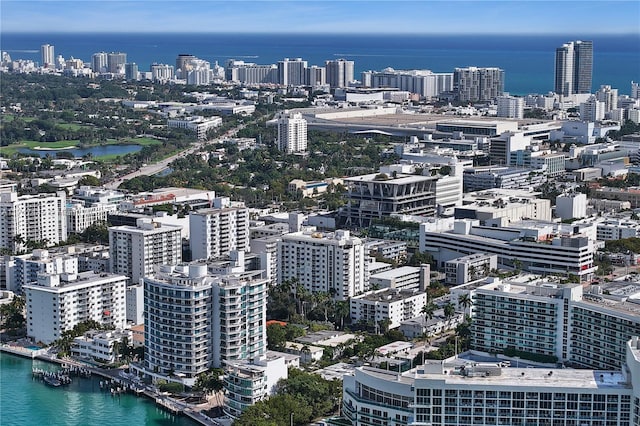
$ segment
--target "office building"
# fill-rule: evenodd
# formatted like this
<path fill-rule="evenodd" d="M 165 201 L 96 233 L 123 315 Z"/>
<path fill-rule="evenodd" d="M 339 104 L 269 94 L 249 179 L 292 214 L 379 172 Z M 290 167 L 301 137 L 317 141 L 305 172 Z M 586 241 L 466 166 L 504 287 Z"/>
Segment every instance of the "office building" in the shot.
<path fill-rule="evenodd" d="M 596 250 L 594 241 L 583 235 L 565 232 L 552 223 L 529 222 L 525 221 L 507 226 L 497 226 L 489 227 L 481 226 L 478 220 L 465 219 L 455 221 L 450 228 L 442 230 L 430 230 L 430 224 L 420 224 L 420 251 L 430 253 L 437 262 L 438 267 L 444 268 L 447 261 L 466 255 L 482 252 L 498 255 L 498 267 L 526 270 L 538 274 L 574 275 L 584 282 L 591 280 L 597 268 L 593 263 L 593 257 Z"/>
<path fill-rule="evenodd" d="M 107 54 L 107 72 L 115 74 L 124 74 L 124 67 L 127 62 L 127 54 L 120 52 L 111 52 Z"/>
<path fill-rule="evenodd" d="M 483 226 L 492 226 L 493 224 L 518 222 L 526 218 L 534 220 L 552 221 L 551 201 L 540 197 L 540 193 L 527 190 L 507 189 L 489 189 L 465 194 L 462 205 L 455 208 L 454 215 L 456 219 L 478 219 Z"/>
<path fill-rule="evenodd" d="M 139 72 L 138 65 L 135 63 L 126 63 L 125 66 L 125 79 L 128 80 L 135 80 L 135 81 L 139 80 Z"/>
<path fill-rule="evenodd" d="M 596 224 L 597 240 L 602 241 L 612 241 L 629 238 L 637 238 L 640 233 L 640 223 L 635 220 L 623 218 L 617 218 L 607 218 Z"/>
<path fill-rule="evenodd" d="M 93 54 L 91 58 L 91 68 L 94 73 L 103 73 L 107 72 L 108 54 L 105 52 L 99 52 Z"/>
<path fill-rule="evenodd" d="M 55 53 L 54 46 L 49 44 L 45 44 L 41 46 L 41 54 L 42 66 L 45 68 L 55 68 Z"/>
<path fill-rule="evenodd" d="M 326 233 L 306 231 L 296 232 L 283 235 L 278 243 L 278 283 L 295 280 L 307 290 L 312 293 L 325 292 L 330 294 L 337 300 L 344 300 L 364 292 L 368 286 L 365 261 L 366 257 L 364 244 L 360 238 L 350 236 L 349 231 L 340 230 L 333 233 Z"/>
<path fill-rule="evenodd" d="M 23 250 L 27 241 L 41 242 L 48 246 L 56 245 L 67 240 L 67 230 L 65 212 L 66 196 L 64 192 L 53 194 L 28 195 L 20 196 L 15 192 L 1 192 L 0 197 L 0 248 L 8 249 L 13 252 Z"/>
<path fill-rule="evenodd" d="M 409 426 L 426 425 L 439 426 L 470 425 L 556 425 L 560 426 L 597 425 L 633 426 L 637 424 L 640 419 L 635 409 L 640 391 L 640 353 L 636 337 L 619 348 L 626 356 L 626 365 L 621 369 L 604 371 L 598 370 L 579 370 L 555 368 L 520 368 L 497 362 L 479 362 L 456 358 L 439 361 L 431 361 L 403 373 L 393 372 L 368 366 L 356 367 L 354 375 L 345 375 L 343 382 L 343 416 L 354 426 L 365 426 L 379 424 L 386 420 L 395 426 Z"/>
<path fill-rule="evenodd" d="M 192 385 L 197 375 L 212 367 L 219 368 L 232 361 L 260 359 L 266 352 L 266 279 L 261 277 L 261 271 L 244 272 L 242 265 L 236 265 L 238 270 L 220 274 L 208 273 L 206 264 L 192 264 L 177 266 L 162 266 L 155 277 L 144 277 L 145 328 L 145 374 L 165 376 L 172 372 L 182 378 L 184 383 Z"/>
<path fill-rule="evenodd" d="M 306 77 L 307 61 L 303 61 L 302 58 L 297 58 L 293 59 L 285 58 L 285 59 L 277 63 L 278 79 L 278 84 L 288 86 L 301 86 L 306 85 Z"/>
<path fill-rule="evenodd" d="M 354 61 L 342 59 L 338 59 L 334 60 L 325 61 L 326 77 L 326 82 L 333 88 L 340 88 L 347 87 L 350 82 L 354 80 Z"/>
<path fill-rule="evenodd" d="M 197 139 L 202 140 L 207 139 L 209 130 L 219 127 L 222 123 L 222 118 L 214 116 L 211 117 L 195 116 L 171 119 L 167 120 L 167 127 L 186 129 L 196 133 Z M 190 71 L 194 73 L 198 71 Z M 197 83 L 189 83 L 193 85 Z"/>
<path fill-rule="evenodd" d="M 453 78 L 453 90 L 457 100 L 462 102 L 485 101 L 490 101 L 502 96 L 504 92 L 504 70 L 497 68 L 485 68 L 469 67 L 467 68 L 455 68 Z"/>
<path fill-rule="evenodd" d="M 125 285 L 127 277 L 123 276 L 103 273 L 85 272 L 77 274 L 39 274 L 36 282 L 23 287 L 26 295 L 27 325 L 27 335 L 35 341 L 39 341 L 48 344 L 60 338 L 63 332 L 71 329 L 79 323 L 90 320 L 96 321 L 103 325 L 121 329 L 125 327 Z"/>
<path fill-rule="evenodd" d="M 278 135 L 277 144 L 280 150 L 289 153 L 305 152 L 307 148 L 307 123 L 300 113 L 294 113 L 287 111 L 279 113 L 277 120 Z"/>
<path fill-rule="evenodd" d="M 249 210 L 243 205 L 232 205 L 228 198 L 222 197 L 212 200 L 213 208 L 200 210 L 189 213 L 190 244 L 192 259 L 214 259 L 229 255 L 231 251 L 249 251 Z"/>
<path fill-rule="evenodd" d="M 555 64 L 555 93 L 564 96 L 569 96 L 575 94 L 586 94 L 591 93 L 593 60 L 593 41 L 576 41 L 574 42 L 569 42 L 556 49 Z"/>
<path fill-rule="evenodd" d="M 374 219 L 381 219 L 392 214 L 422 215 L 427 216 L 436 214 L 436 190 L 437 176 L 426 176 L 397 173 L 390 175 L 380 173 L 344 178 L 344 184 L 347 189 L 347 205 L 344 211 L 346 215 L 346 222 L 348 226 L 365 228 L 370 226 Z"/>
<path fill-rule="evenodd" d="M 501 96 L 497 98 L 497 117 L 520 119 L 522 119 L 524 115 L 524 99 L 521 97 L 505 96 Z"/>
<path fill-rule="evenodd" d="M 117 226 L 109 228 L 110 254 L 111 252 L 110 265 L 112 273 L 125 275 L 130 278 L 130 283 L 135 284 L 143 277 L 153 274 L 156 266 L 163 265 L 172 265 L 180 263 L 182 259 L 182 248 L 181 227 L 176 225 L 161 224 L 150 219 L 142 218 L 137 220 L 136 226 Z"/>

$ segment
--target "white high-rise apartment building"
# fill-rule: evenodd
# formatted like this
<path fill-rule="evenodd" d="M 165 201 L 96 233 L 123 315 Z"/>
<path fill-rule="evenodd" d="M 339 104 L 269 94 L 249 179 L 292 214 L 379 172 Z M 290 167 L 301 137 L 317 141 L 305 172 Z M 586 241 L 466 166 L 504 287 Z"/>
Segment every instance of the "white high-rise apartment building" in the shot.
<path fill-rule="evenodd" d="M 117 206 L 112 204 L 95 205 L 90 207 L 86 207 L 84 202 L 77 200 L 70 200 L 66 207 L 65 212 L 67 227 L 67 232 L 79 234 L 85 231 L 90 225 L 100 222 L 107 222 L 108 214 L 117 211 Z"/>
<path fill-rule="evenodd" d="M 78 266 L 78 258 L 68 254 L 50 254 L 48 250 L 36 249 L 32 253 L 18 256 L 12 256 L 5 262 L 7 285 L 7 289 L 16 293 L 21 293 L 23 286 L 33 283 L 37 281 L 38 274 L 77 274 L 79 269 Z"/>
<path fill-rule="evenodd" d="M 497 116 L 500 117 L 522 119 L 524 115 L 524 99 L 521 97 L 506 96 L 502 96 L 497 98 Z"/>
<path fill-rule="evenodd" d="M 41 52 L 42 66 L 46 68 L 50 68 L 55 67 L 55 59 L 54 46 L 49 44 L 45 44 L 41 46 Z"/>
<path fill-rule="evenodd" d="M 213 208 L 200 210 L 190 213 L 189 217 L 190 239 L 190 247 L 193 259 L 213 259 L 229 255 L 231 251 L 236 250 L 249 251 L 249 210 L 244 205 L 238 206 L 232 206 L 228 198 L 222 197 L 213 200 Z"/>
<path fill-rule="evenodd" d="M 582 121 L 593 122 L 600 121 L 604 119 L 606 110 L 605 106 L 605 102 L 599 101 L 595 96 L 591 96 L 586 102 L 580 104 L 580 117 Z"/>
<path fill-rule="evenodd" d="M 91 67 L 94 73 L 103 73 L 107 72 L 108 56 L 106 52 L 99 52 L 93 54 L 91 60 Z"/>
<path fill-rule="evenodd" d="M 145 322 L 145 369 L 148 374 L 166 375 L 172 371 L 181 375 L 187 384 L 193 384 L 196 375 L 212 367 L 224 367 L 228 362 L 258 359 L 266 353 L 266 309 L 267 283 L 260 271 L 244 272 L 242 266 L 219 275 L 208 273 L 205 263 L 176 266 L 162 266 L 156 276 L 144 278 Z"/>
<path fill-rule="evenodd" d="M 366 71 L 361 74 L 362 83 L 365 87 L 380 88 L 396 88 L 418 94 L 428 99 L 435 98 L 445 92 L 450 92 L 453 88 L 453 73 L 435 73 L 429 70 L 395 70 L 392 68 L 387 68 L 379 72 L 375 71 Z"/>
<path fill-rule="evenodd" d="M 181 226 L 177 225 L 163 224 L 145 218 L 137 219 L 137 226 L 118 226 L 109 228 L 110 256 L 110 266 L 113 273 L 125 275 L 130 278 L 130 282 L 136 284 L 141 278 L 154 273 L 154 267 L 161 265 L 174 265 L 180 263 L 182 259 L 182 249 Z"/>
<path fill-rule="evenodd" d="M 333 88 L 340 88 L 347 87 L 349 83 L 354 80 L 354 61 L 344 60 L 346 59 L 338 59 L 336 60 L 330 60 L 325 62 L 326 74 L 326 82 Z"/>
<path fill-rule="evenodd" d="M 326 292 L 332 295 L 336 300 L 346 300 L 367 290 L 368 280 L 366 269 L 366 255 L 363 241 L 356 237 L 352 237 L 348 231 L 341 230 L 334 233 L 325 233 L 304 231 L 291 233 L 283 235 L 278 243 L 278 255 L 279 259 L 278 282 L 295 280 L 311 293 Z"/>
<path fill-rule="evenodd" d="M 67 230 L 65 212 L 66 196 L 63 191 L 56 194 L 47 194 L 18 196 L 17 192 L 1 192 L 0 197 L 0 248 L 6 248 L 15 251 L 23 250 L 25 241 L 32 241 L 45 242 L 49 246 L 55 245 L 67 239 Z"/>
<path fill-rule="evenodd" d="M 306 84 L 306 77 L 307 61 L 302 60 L 302 58 L 288 59 L 290 58 L 285 58 L 277 63 L 278 77 L 278 84 L 288 86 L 301 86 Z"/>
<path fill-rule="evenodd" d="M 36 283 L 24 286 L 26 297 L 27 321 L 27 335 L 35 340 L 48 344 L 58 339 L 64 331 L 71 330 L 74 326 L 83 321 L 92 320 L 121 329 L 126 325 L 126 316 L 125 289 L 127 277 L 123 276 L 103 273 L 85 272 L 77 274 L 39 274 Z"/>
<path fill-rule="evenodd" d="M 599 90 L 594 94 L 597 100 L 604 103 L 604 112 L 608 113 L 617 108 L 618 108 L 618 89 L 613 88 L 609 85 L 601 85 Z"/>
<path fill-rule="evenodd" d="M 173 79 L 174 75 L 174 68 L 172 65 L 162 64 L 152 64 L 151 66 L 152 80 L 155 82 L 165 82 Z"/>
<path fill-rule="evenodd" d="M 107 70 L 109 73 L 120 74 L 124 74 L 124 66 L 127 61 L 127 54 L 120 52 L 111 52 L 107 54 Z"/>
<path fill-rule="evenodd" d="M 562 194 L 556 197 L 556 216 L 563 220 L 570 219 L 582 218 L 587 216 L 587 196 L 583 193 L 575 192 L 577 193 L 570 193 Z"/>
<path fill-rule="evenodd" d="M 285 111 L 280 113 L 277 120 L 278 134 L 277 144 L 280 150 L 288 153 L 305 152 L 307 148 L 307 123 L 300 113 L 292 113 L 288 111 Z"/>

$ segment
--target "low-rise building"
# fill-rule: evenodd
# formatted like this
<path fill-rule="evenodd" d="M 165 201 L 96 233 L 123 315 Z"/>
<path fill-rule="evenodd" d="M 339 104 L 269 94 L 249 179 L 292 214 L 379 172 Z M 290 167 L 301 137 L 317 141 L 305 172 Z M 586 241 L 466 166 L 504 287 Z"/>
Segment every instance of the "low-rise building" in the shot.
<path fill-rule="evenodd" d="M 477 253 L 456 258 L 446 262 L 445 267 L 446 276 L 445 281 L 447 285 L 460 285 L 486 277 L 489 273 L 497 268 L 498 258 L 497 254 Z"/>
<path fill-rule="evenodd" d="M 208 131 L 221 125 L 223 121 L 221 117 L 210 117 L 194 116 L 180 119 L 171 119 L 167 120 L 168 127 L 187 129 L 196 133 L 198 140 L 206 139 Z"/>
<path fill-rule="evenodd" d="M 103 331 L 105 332 L 96 331 L 88 332 L 81 336 L 74 338 L 71 347 L 71 355 L 78 358 L 110 364 L 117 361 L 122 349 L 123 348 L 117 346 L 125 342 L 131 342 L 132 334 L 130 330 L 116 331 Z"/>
<path fill-rule="evenodd" d="M 415 290 L 401 290 L 386 288 L 381 290 L 377 290 L 367 294 L 351 298 L 350 302 L 351 316 L 352 323 L 360 323 L 367 324 L 373 327 L 382 327 L 382 322 L 387 322 L 387 327 L 391 329 L 399 327 L 401 322 L 419 316 L 420 312 L 427 302 L 427 297 L 426 292 Z"/>
<path fill-rule="evenodd" d="M 369 280 L 369 284 L 370 288 L 404 290 L 413 290 L 426 291 L 429 284 L 430 274 L 430 267 L 428 264 L 420 267 L 405 266 L 380 272 L 370 275 Z"/>

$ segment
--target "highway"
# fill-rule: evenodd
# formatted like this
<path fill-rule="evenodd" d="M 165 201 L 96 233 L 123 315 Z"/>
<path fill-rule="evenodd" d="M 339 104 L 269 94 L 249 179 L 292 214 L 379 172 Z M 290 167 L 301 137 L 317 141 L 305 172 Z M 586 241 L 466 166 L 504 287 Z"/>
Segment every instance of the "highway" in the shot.
<path fill-rule="evenodd" d="M 114 180 L 104 183 L 103 186 L 109 189 L 117 189 L 122 182 L 137 177 L 145 175 L 155 175 L 168 168 L 171 163 L 177 159 L 196 152 L 206 145 L 219 143 L 223 140 L 233 137 L 242 129 L 247 125 L 242 123 L 241 125 L 231 129 L 219 137 L 215 139 L 207 141 L 200 141 L 193 144 L 186 149 L 155 163 L 146 165 L 135 171 L 126 175 L 118 177 Z"/>

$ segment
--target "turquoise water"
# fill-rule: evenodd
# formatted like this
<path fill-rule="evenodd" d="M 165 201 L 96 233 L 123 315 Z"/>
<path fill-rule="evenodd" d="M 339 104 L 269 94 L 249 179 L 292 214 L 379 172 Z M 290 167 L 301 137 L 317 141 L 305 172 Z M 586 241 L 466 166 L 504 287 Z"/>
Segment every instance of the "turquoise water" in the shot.
<path fill-rule="evenodd" d="M 136 426 L 140 425 L 153 426 L 196 426 L 196 423 L 185 417 L 172 415 L 158 408 L 146 398 L 139 398 L 129 394 L 115 397 L 101 391 L 99 387 L 99 378 L 83 379 L 77 377 L 69 387 L 52 388 L 32 378 L 31 373 L 32 367 L 56 371 L 56 366 L 45 362 L 18 357 L 0 352 L 0 426 L 39 426 L 43 425 L 68 426 Z"/>

